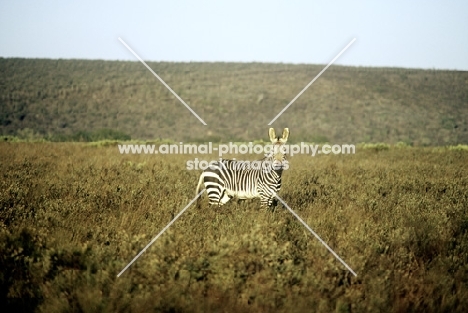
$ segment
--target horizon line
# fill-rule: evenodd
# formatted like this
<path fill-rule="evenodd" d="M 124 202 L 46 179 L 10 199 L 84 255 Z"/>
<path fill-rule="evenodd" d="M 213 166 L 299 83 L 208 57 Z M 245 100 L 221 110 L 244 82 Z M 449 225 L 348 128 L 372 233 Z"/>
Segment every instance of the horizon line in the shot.
<path fill-rule="evenodd" d="M 190 64 L 201 64 L 205 63 L 212 64 L 220 63 L 225 64 L 248 64 L 293 65 L 298 66 L 296 65 L 319 66 L 326 64 L 324 63 L 279 62 L 255 61 L 222 61 L 218 60 L 214 61 L 201 61 L 197 60 L 185 61 L 163 60 L 145 60 L 145 62 L 157 63 Z M 361 65 L 339 64 L 333 64 L 333 67 L 369 68 L 372 69 L 399 69 L 428 71 L 452 71 L 467 72 L 468 69 L 447 68 L 427 67 L 428 68 L 420 67 L 414 67 L 375 65 Z M 91 58 L 58 58 L 36 57 L 0 56 L 0 59 L 13 59 L 34 60 L 77 61 L 93 61 L 116 62 L 125 62 L 138 63 L 138 60 L 122 59 L 113 59 Z"/>

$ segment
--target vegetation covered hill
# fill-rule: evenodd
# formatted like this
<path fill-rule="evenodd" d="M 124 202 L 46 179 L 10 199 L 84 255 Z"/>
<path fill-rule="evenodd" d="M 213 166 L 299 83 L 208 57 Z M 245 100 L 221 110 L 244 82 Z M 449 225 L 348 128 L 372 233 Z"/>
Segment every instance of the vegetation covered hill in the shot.
<path fill-rule="evenodd" d="M 139 62 L 87 60 L 6 59 L 0 58 L 0 135 L 18 135 L 27 131 L 50 138 L 76 138 L 80 134 L 107 129 L 128 135 L 135 139 L 149 139 L 168 138 L 176 141 L 243 140 L 266 139 L 267 124 L 319 73 L 324 65 L 241 63 L 168 63 L 148 62 L 149 66 L 165 80 L 193 109 L 209 126 L 204 126 Z M 394 143 L 400 141 L 416 145 L 442 145 L 468 142 L 468 72 L 384 68 L 369 68 L 332 66 L 272 125 L 278 128 L 290 127 L 295 141 L 307 141 L 341 143 L 376 142 Z"/>

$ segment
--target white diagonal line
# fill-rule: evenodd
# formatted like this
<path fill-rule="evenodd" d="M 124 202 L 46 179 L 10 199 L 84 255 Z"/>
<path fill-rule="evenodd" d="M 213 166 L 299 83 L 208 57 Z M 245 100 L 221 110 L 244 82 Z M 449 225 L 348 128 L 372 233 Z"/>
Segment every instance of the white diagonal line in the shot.
<path fill-rule="evenodd" d="M 353 275 L 357 277 L 357 274 L 340 258 L 324 241 L 307 225 L 291 208 L 286 204 L 284 200 L 282 200 L 279 196 L 275 194 L 276 198 L 281 201 L 286 208 L 306 227 L 328 250 L 348 269 Z"/>
<path fill-rule="evenodd" d="M 328 69 L 328 67 L 332 65 L 341 55 L 342 54 L 353 44 L 356 39 L 357 38 L 354 38 L 334 59 L 330 61 L 328 65 L 307 85 L 291 102 L 287 105 L 283 109 L 268 125 L 270 125 L 280 116 L 301 96 L 315 81 L 317 79 Z"/>
<path fill-rule="evenodd" d="M 119 41 L 140 61 L 160 82 L 181 102 L 186 108 L 206 126 L 207 124 L 195 113 L 193 109 L 189 108 L 191 107 L 185 103 L 183 99 L 178 96 L 170 87 L 170 86 L 165 83 L 146 63 L 124 42 L 124 40 L 119 37 Z"/>
<path fill-rule="evenodd" d="M 170 222 L 168 224 L 158 235 L 154 237 L 146 247 L 128 264 L 127 265 L 117 276 L 118 277 L 119 277 L 137 260 L 154 242 L 172 225 L 185 211 L 195 200 L 199 198 L 201 194 L 206 190 L 204 188 L 199 194 L 195 196 L 195 197 L 175 218 Z"/>

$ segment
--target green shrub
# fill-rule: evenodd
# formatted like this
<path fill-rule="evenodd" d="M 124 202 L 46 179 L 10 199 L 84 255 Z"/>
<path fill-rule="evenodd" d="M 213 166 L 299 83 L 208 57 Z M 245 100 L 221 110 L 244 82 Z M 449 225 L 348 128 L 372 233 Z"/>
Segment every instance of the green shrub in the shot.
<path fill-rule="evenodd" d="M 390 149 L 390 145 L 385 143 L 363 143 L 358 146 L 362 149 L 365 149 L 377 151 L 389 150 Z"/>
<path fill-rule="evenodd" d="M 448 148 L 449 150 L 464 151 L 468 151 L 468 145 L 457 144 L 459 145 L 455 146 L 449 146 Z"/>

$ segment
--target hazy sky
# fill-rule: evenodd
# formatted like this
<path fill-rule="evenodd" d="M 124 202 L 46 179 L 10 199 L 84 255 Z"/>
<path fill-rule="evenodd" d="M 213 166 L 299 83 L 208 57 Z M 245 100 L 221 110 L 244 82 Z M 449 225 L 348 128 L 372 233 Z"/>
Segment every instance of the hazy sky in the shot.
<path fill-rule="evenodd" d="M 0 57 L 105 59 L 112 60 L 137 60 L 117 39 L 121 36 L 143 59 L 153 61 L 202 61 L 312 63 L 326 64 L 354 38 L 358 39 L 334 64 L 369 66 L 387 66 L 468 70 L 468 1 L 271 1 L 138 1 L 134 0 L 118 1 L 12 1 L 0 0 Z"/>

